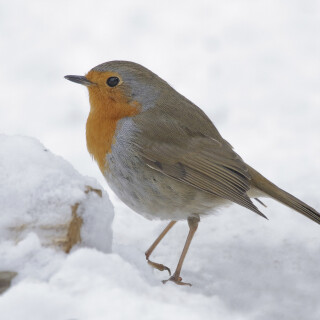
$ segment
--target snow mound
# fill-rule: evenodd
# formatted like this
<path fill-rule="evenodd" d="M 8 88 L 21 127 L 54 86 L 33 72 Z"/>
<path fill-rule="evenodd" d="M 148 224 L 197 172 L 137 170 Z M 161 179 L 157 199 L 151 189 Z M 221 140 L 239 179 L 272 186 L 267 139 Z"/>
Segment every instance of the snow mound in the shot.
<path fill-rule="evenodd" d="M 30 275 L 46 279 L 56 263 L 52 263 L 52 255 L 56 253 L 58 257 L 63 257 L 64 252 L 68 253 L 73 247 L 91 247 L 104 252 L 110 252 L 112 243 L 112 232 L 111 225 L 114 215 L 113 207 L 107 194 L 94 179 L 80 175 L 69 163 L 60 157 L 53 154 L 38 141 L 30 137 L 0 135 L 0 201 L 1 205 L 0 218 L 0 252 L 1 258 L 0 271 L 9 271 L 18 272 L 20 279 L 24 275 Z"/>

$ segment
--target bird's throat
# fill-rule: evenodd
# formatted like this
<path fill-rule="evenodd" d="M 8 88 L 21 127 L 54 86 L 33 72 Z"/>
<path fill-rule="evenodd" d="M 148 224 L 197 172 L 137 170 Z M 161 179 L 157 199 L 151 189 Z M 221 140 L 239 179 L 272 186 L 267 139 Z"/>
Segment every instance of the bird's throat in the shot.
<path fill-rule="evenodd" d="M 108 168 L 106 157 L 111 152 L 112 144 L 115 143 L 115 135 L 117 127 L 117 122 L 124 117 L 131 117 L 139 113 L 140 109 L 138 103 L 128 103 L 127 101 L 123 101 L 123 96 L 119 97 L 115 96 L 101 96 L 98 88 L 89 89 L 90 111 L 86 125 L 86 133 L 87 147 L 89 152 L 97 162 L 103 175 Z"/>

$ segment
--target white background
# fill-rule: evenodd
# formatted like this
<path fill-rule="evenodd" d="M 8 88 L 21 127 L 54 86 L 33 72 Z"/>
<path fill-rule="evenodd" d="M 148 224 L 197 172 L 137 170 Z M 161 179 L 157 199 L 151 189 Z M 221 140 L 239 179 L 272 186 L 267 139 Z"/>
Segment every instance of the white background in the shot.
<path fill-rule="evenodd" d="M 66 74 L 84 74 L 97 64 L 114 59 L 135 61 L 144 65 L 165 79 L 176 89 L 205 110 L 223 136 L 247 162 L 280 186 L 320 210 L 319 188 L 320 184 L 320 89 L 320 2 L 315 0 L 252 1 L 248 0 L 192 1 L 74 1 L 4 1 L 0 3 L 0 129 L 2 133 L 29 135 L 37 138 L 50 150 L 68 160 L 82 174 L 95 177 L 105 186 L 102 175 L 86 151 L 85 140 L 85 123 L 89 108 L 86 89 L 63 79 Z M 176 287 L 172 284 L 162 285 L 159 281 L 167 276 L 149 269 L 144 260 L 144 252 L 164 226 L 164 222 L 149 222 L 127 208 L 111 194 L 115 209 L 113 254 L 109 255 L 82 249 L 70 256 L 57 276 L 36 284 L 29 282 L 3 296 L 1 319 L 20 319 L 21 314 L 26 319 L 196 319 L 275 319 L 319 319 L 320 271 L 320 227 L 306 218 L 271 200 L 264 200 L 268 207 L 262 211 L 269 217 L 267 221 L 238 206 L 233 206 L 202 221 L 184 265 L 182 277 L 193 284 L 192 288 Z M 155 253 L 154 259 L 174 269 L 187 232 L 187 224 L 182 222 L 174 228 Z"/>

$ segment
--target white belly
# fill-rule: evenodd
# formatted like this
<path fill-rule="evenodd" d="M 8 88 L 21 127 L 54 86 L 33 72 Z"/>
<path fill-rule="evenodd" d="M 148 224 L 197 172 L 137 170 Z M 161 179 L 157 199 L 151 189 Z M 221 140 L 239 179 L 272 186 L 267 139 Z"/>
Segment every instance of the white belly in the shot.
<path fill-rule="evenodd" d="M 230 201 L 222 199 L 201 191 L 191 186 L 168 177 L 157 171 L 148 167 L 139 157 L 135 149 L 132 139 L 137 130 L 131 118 L 126 118 L 119 121 L 115 138 L 115 142 L 112 146 L 112 152 L 107 155 L 108 169 L 104 174 L 107 181 L 111 188 L 123 202 L 135 211 L 150 219 L 163 219 L 178 220 L 185 219 L 195 214 L 207 214 L 215 208 L 228 204 Z"/>

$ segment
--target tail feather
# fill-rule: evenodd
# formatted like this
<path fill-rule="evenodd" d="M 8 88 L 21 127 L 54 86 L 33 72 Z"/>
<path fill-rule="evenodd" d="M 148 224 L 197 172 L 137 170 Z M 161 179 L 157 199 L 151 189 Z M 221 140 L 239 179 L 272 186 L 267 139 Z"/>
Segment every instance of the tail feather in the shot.
<path fill-rule="evenodd" d="M 320 224 L 320 213 L 313 208 L 308 205 L 287 192 L 281 189 L 267 179 L 254 169 L 248 166 L 249 170 L 252 180 L 252 185 L 276 200 L 284 204 L 302 214 L 319 224 Z"/>

